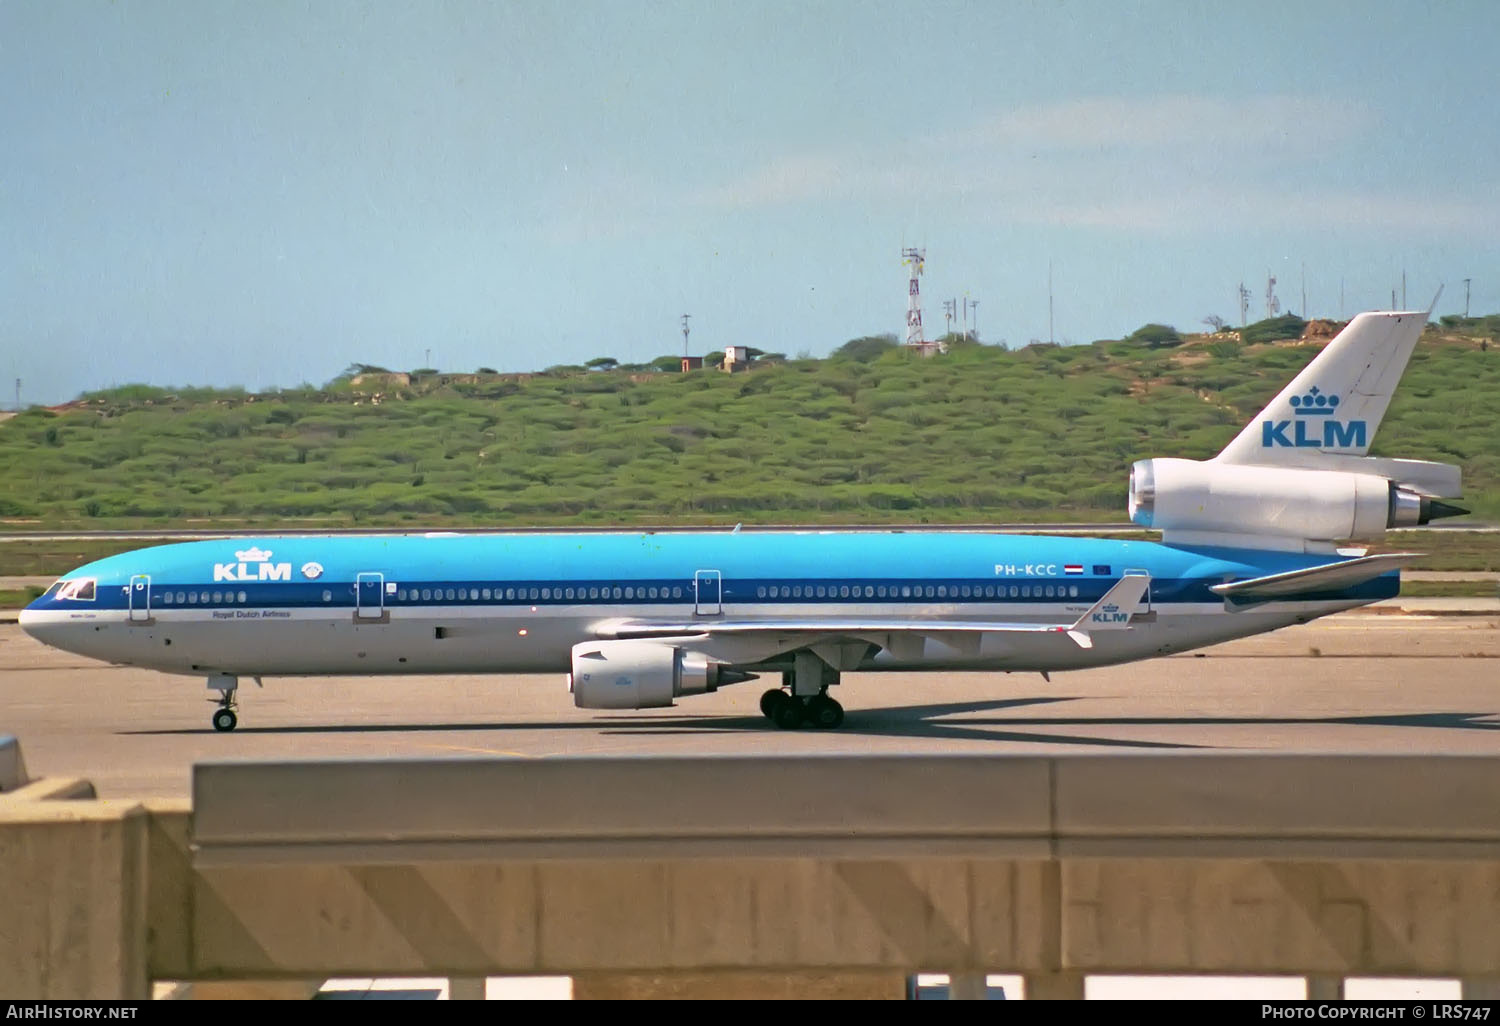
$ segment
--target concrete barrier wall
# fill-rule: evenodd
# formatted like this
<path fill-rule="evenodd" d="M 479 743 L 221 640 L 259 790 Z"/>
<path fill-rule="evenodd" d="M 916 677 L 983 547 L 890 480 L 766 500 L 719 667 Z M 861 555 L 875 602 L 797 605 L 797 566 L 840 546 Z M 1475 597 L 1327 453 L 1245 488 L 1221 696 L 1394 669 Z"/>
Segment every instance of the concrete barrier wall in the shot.
<path fill-rule="evenodd" d="M 1031 992 L 1080 997 L 1085 973 L 1262 973 L 1463 977 L 1472 993 L 1500 977 L 1500 758 L 1166 755 L 1066 757 L 893 757 L 519 760 L 468 759 L 197 766 L 192 803 L 67 803 L 83 811 L 59 819 L 43 802 L 0 804 L 0 859 L 20 854 L 22 871 L 0 901 L 27 900 L 19 934 L 0 934 L 0 993 L 95 997 L 138 992 L 148 979 L 299 979 L 324 976 L 566 974 L 589 994 L 704 993 L 716 978 L 733 990 L 837 976 L 840 995 L 864 985 L 892 997 L 905 973 L 1022 972 Z M 90 953 L 121 947 L 85 973 L 72 947 L 36 943 L 72 915 Z"/>
<path fill-rule="evenodd" d="M 11 792 L 26 784 L 28 779 L 19 743 L 13 736 L 0 735 L 0 793 Z"/>
<path fill-rule="evenodd" d="M 387 760 L 262 764 L 208 764 L 194 767 L 195 832 L 200 864 L 278 859 L 398 861 L 414 857 L 547 857 L 624 858 L 646 853 L 685 856 L 1069 855 L 1074 854 L 1291 854 L 1495 857 L 1500 850 L 1500 757 L 1229 755 L 1179 754 L 1048 758 L 997 756 L 897 756 Z"/>

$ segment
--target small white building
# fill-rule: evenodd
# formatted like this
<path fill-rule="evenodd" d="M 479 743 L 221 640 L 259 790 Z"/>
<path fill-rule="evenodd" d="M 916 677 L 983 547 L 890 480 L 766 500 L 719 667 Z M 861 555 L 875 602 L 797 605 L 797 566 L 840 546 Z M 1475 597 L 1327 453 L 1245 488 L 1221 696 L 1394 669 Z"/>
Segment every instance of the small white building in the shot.
<path fill-rule="evenodd" d="M 750 362 L 747 351 L 747 347 L 741 346 L 726 346 L 725 351 L 725 356 L 722 366 L 723 370 L 731 373 L 748 369 Z"/>

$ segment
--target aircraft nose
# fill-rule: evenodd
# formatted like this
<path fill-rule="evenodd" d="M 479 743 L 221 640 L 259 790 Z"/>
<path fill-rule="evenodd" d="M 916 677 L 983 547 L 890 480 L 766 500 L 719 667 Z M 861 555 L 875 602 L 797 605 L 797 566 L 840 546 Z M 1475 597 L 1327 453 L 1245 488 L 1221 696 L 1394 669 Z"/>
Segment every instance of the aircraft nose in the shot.
<path fill-rule="evenodd" d="M 65 623 L 59 622 L 54 611 L 39 608 L 43 600 L 38 600 L 20 611 L 18 621 L 23 631 L 38 641 L 53 647 L 65 648 L 63 641 L 67 628 Z"/>
<path fill-rule="evenodd" d="M 37 631 L 42 619 L 41 614 L 34 608 L 35 602 L 22 609 L 19 614 L 19 624 L 23 631 L 35 638 L 38 638 Z"/>
<path fill-rule="evenodd" d="M 39 640 L 38 632 L 44 621 L 44 615 L 36 608 L 37 603 L 33 602 L 19 612 L 19 624 L 23 631 Z"/>

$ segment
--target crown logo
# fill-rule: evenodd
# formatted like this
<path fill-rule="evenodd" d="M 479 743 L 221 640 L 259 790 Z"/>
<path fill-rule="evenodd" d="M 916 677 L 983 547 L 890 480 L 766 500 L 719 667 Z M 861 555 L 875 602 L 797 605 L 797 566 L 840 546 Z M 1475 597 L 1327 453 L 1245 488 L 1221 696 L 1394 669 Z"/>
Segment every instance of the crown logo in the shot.
<path fill-rule="evenodd" d="M 264 562 L 269 560 L 273 554 L 270 550 L 263 550 L 253 546 L 252 548 L 242 551 L 237 551 L 235 554 L 237 560 L 241 562 Z"/>
<path fill-rule="evenodd" d="M 1313 386 L 1307 394 L 1302 396 L 1292 395 L 1290 402 L 1295 416 L 1328 416 L 1335 413 L 1340 401 L 1339 396 L 1324 394 L 1317 386 Z"/>

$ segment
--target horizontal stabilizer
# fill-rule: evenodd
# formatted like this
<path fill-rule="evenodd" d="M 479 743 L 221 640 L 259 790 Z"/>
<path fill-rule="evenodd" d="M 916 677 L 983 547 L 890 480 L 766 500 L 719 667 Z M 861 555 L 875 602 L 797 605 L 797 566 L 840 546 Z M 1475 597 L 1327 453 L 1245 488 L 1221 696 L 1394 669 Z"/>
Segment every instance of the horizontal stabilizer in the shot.
<path fill-rule="evenodd" d="M 1375 578 L 1419 557 L 1420 553 L 1392 553 L 1357 558 L 1341 562 L 1211 586 L 1213 592 L 1233 601 L 1263 601 L 1350 587 Z"/>

